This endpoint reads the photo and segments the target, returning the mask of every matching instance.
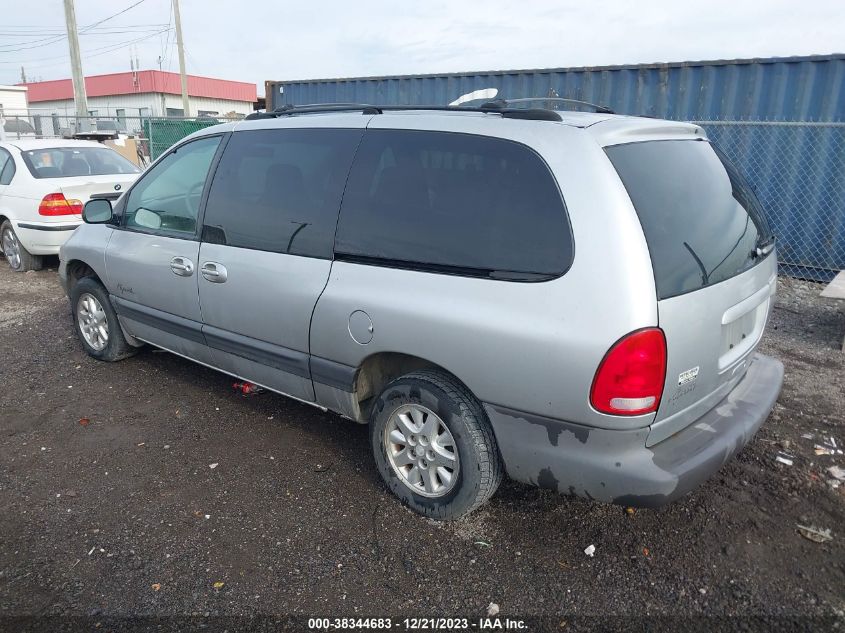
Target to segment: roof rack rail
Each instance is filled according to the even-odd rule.
[[[477,112],[501,115],[504,118],[511,118],[533,120],[562,121],[560,115],[550,110],[501,107],[497,104],[484,104],[478,107],[466,106],[417,105],[398,105],[372,106],[378,111],[407,111],[411,110],[457,112]]]
[[[549,102],[578,105],[593,108],[596,113],[609,114],[616,114],[613,110],[608,107],[581,100],[557,97],[532,97],[528,98],[506,99],[500,99],[483,104],[482,107],[487,108],[492,108],[497,106],[503,108],[508,108],[511,104],[535,102]]]
[[[349,103],[328,103],[324,104],[310,104],[298,106],[288,104],[279,107],[271,111],[261,112],[253,112],[244,118],[248,120],[275,118],[286,115],[329,112],[364,111],[364,113],[373,114],[380,113],[369,110],[374,110],[373,106],[365,104]]]
[[[497,103],[485,104],[480,107],[446,106],[434,105],[375,105],[348,103],[329,103],[325,104],[313,104],[300,106],[286,105],[267,112],[255,112],[246,116],[245,120],[263,119],[302,114],[361,111],[365,115],[381,114],[387,111],[414,111],[475,112],[497,114],[505,118],[554,121],[562,121],[560,115],[552,110],[503,107]]]

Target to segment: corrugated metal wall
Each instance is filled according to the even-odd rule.
[[[607,105],[619,113],[685,120],[733,119],[738,120],[845,121],[845,55],[820,56],[577,68],[500,71],[427,75],[293,81],[267,81],[268,109],[286,104],[345,102],[380,104],[446,104],[466,93],[483,88],[498,88],[500,97],[509,98],[549,96],[551,91],[562,97],[574,98]]]

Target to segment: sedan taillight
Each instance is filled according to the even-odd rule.
[[[46,216],[52,216],[75,215],[81,214],[83,210],[83,205],[82,201],[75,199],[67,200],[62,193],[52,193],[45,196],[40,203],[38,211],[39,215]]]

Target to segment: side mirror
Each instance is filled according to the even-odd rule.
[[[91,199],[84,205],[82,217],[84,222],[90,224],[99,224],[108,223],[113,218],[113,212],[111,202],[105,199]]]

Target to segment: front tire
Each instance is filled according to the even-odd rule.
[[[502,480],[503,470],[493,432],[482,406],[465,387],[451,376],[437,370],[421,370],[403,376],[388,384],[374,404],[370,426],[371,443],[377,467],[388,488],[407,506],[426,517],[442,520],[456,520],[475,510],[492,496]]]
[[[136,350],[126,341],[107,292],[103,285],[91,277],[83,277],[73,287],[70,294],[74,327],[84,349],[88,355],[101,361],[114,362],[133,355]]]
[[[43,257],[38,255],[32,255],[27,250],[20,242],[10,221],[6,220],[0,226],[0,247],[11,269],[16,272],[26,272],[31,270],[35,271],[43,269]]]

